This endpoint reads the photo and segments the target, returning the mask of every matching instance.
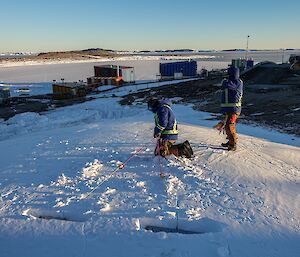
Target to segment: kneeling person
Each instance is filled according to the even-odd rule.
[[[159,100],[155,98],[151,98],[148,102],[148,109],[154,113],[155,124],[154,133],[154,138],[158,138],[158,143],[155,151],[155,155],[160,155],[164,157],[172,154],[178,157],[182,157],[191,158],[193,154],[193,151],[188,141],[183,142],[185,143],[175,145],[178,138],[177,122],[175,116],[171,107],[171,103],[167,100],[163,100],[159,101]]]

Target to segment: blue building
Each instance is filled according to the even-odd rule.
[[[170,78],[178,79],[182,78],[195,77],[197,74],[197,62],[193,60],[191,61],[184,61],[176,62],[164,63],[160,63],[160,74],[162,79],[166,79]]]

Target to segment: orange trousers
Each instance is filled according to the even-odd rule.
[[[229,141],[229,144],[232,145],[232,146],[237,144],[237,138],[235,125],[236,121],[238,118],[240,114],[241,113],[235,113],[230,112],[226,113],[227,117],[225,125],[225,130],[227,137]]]

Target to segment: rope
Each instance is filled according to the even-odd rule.
[[[163,178],[165,176],[163,172],[162,157],[160,153],[161,148],[162,148],[160,144],[160,139],[157,140],[156,151],[156,155],[157,155],[159,159],[160,173],[160,177]]]
[[[96,190],[107,181],[118,171],[124,169],[126,164],[133,158],[138,154],[145,148],[143,147],[142,147],[139,149],[124,162],[119,164],[116,168],[114,171],[113,169],[113,171],[110,176],[109,176],[105,179],[92,190],[85,196],[80,200],[85,199],[86,199]]]
[[[176,194],[176,230],[178,234],[179,230],[179,208],[180,210],[179,205],[178,198],[178,194]]]

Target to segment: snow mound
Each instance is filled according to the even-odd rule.
[[[94,162],[90,163],[87,163],[86,167],[82,169],[82,174],[84,178],[88,178],[95,177],[99,174],[103,167],[103,165],[99,160],[95,159]]]
[[[48,122],[48,118],[45,116],[39,115],[38,113],[28,112],[27,113],[23,113],[15,116],[9,119],[6,124],[9,125],[19,126],[23,127],[32,126],[34,122],[34,125],[38,125],[40,126],[47,123]]]
[[[63,174],[59,176],[57,182],[56,184],[55,182],[55,185],[60,186],[65,186],[65,185],[73,183],[73,180],[65,175],[66,174],[61,173]]]
[[[116,120],[141,114],[141,111],[127,106],[121,106],[117,103],[117,99],[102,99],[86,102],[78,105],[65,107],[49,112],[41,114],[29,112],[16,115],[8,120],[0,122],[0,140],[4,140],[8,137],[25,134],[32,131],[39,131],[47,129],[53,129],[61,127],[68,127],[78,125],[84,125],[109,119],[110,120]]]
[[[37,113],[28,112],[26,113],[19,114],[15,116],[4,122],[0,122],[0,135],[1,133],[0,139],[4,139],[8,136],[19,134],[25,134],[33,130],[33,129],[37,130],[46,126],[49,122],[48,117]]]

